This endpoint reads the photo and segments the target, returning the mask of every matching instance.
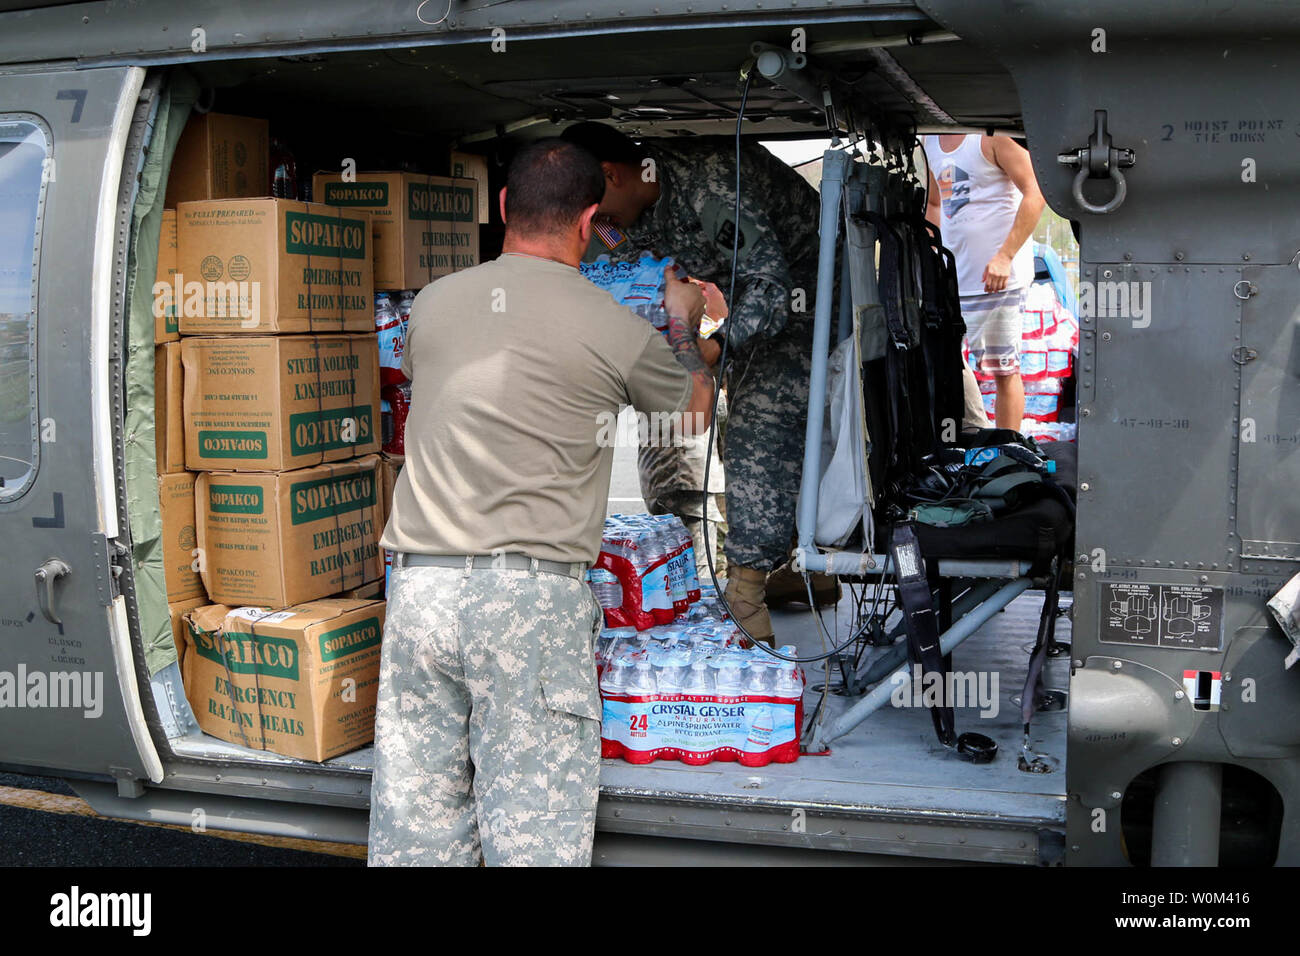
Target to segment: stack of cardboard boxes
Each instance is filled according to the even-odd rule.
[[[160,254],[156,377],[158,454],[169,594],[187,697],[202,729],[228,742],[318,761],[350,751],[372,739],[384,603],[379,589],[384,567],[378,543],[385,514],[379,458],[378,358],[372,316],[371,220],[366,212],[267,197],[269,162],[265,121],[205,114],[192,120],[182,138],[170,178]],[[370,586],[367,597],[337,597]]]
[[[156,406],[155,429],[164,574],[172,633],[179,660],[183,664],[186,645],[182,620],[188,611],[207,603],[207,597],[198,569],[193,475],[185,468],[183,418],[181,403],[181,367],[179,335],[176,310],[168,303],[162,303],[155,311],[155,384]],[[176,272],[176,211],[168,209],[164,212],[160,234],[157,282],[170,287]]]
[[[440,177],[402,172],[359,172],[351,174],[317,172],[313,178],[313,196],[317,201],[342,209],[368,211],[373,225],[375,289],[385,291],[418,290],[439,277],[477,265],[479,254],[479,184],[476,179]]]
[[[372,739],[384,610],[385,558],[379,545],[400,461],[381,455],[380,367],[374,315],[374,289],[413,289],[478,262],[479,178],[486,183],[486,167],[475,157],[463,157],[464,179],[385,173],[314,177],[314,203],[269,197],[269,136],[265,120],[209,113],[192,117],[178,145],[169,178],[155,294],[157,448],[168,599],[187,698],[202,730],[231,743],[320,762],[362,746]]]

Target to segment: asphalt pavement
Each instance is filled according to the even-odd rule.
[[[87,813],[71,787],[61,779],[0,773],[0,866],[58,866],[81,867],[124,866],[213,866],[324,867],[364,865],[364,859],[287,849],[275,845],[275,838],[242,836],[238,839],[212,831],[200,835],[183,828],[114,820]]]

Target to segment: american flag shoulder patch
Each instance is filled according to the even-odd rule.
[[[626,240],[626,236],[616,227],[612,221],[605,219],[593,220],[593,230],[607,247],[612,250],[616,248]]]

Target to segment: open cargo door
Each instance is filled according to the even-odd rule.
[[[0,588],[0,764],[116,777],[119,781],[161,780],[162,770],[140,707],[124,602],[115,585],[115,564],[121,560],[113,447],[116,416],[113,397],[121,376],[120,329],[128,211],[135,165],[123,170],[124,157],[135,161],[148,114],[138,116],[144,73],[139,67],[10,74],[0,79],[0,337],[0,530],[6,568]]]

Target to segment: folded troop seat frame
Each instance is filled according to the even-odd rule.
[[[862,551],[820,547],[816,539],[823,477],[823,432],[825,427],[836,273],[842,217],[846,223],[859,212],[882,213],[883,168],[855,162],[847,151],[830,147],[822,158],[820,240],[809,395],[801,487],[797,514],[798,534],[792,565],[797,572],[818,572],[881,581],[895,575],[885,557],[873,550],[869,480],[862,515]],[[939,558],[935,570],[945,587],[957,584],[967,589],[955,602],[944,602],[940,619],[943,629],[937,637],[944,657],[1034,584],[1031,561],[1000,558]],[[860,683],[880,682],[844,713],[814,726],[808,752],[825,751],[831,742],[847,734],[888,702],[895,685],[894,676],[907,670],[907,641],[897,640],[892,645],[877,648]],[[836,334],[837,344],[862,334],[858,319],[864,306],[878,306],[880,301],[874,260],[851,262],[851,251],[846,241],[841,269],[841,293]],[[859,219],[859,246],[874,249],[872,227]],[[890,636],[900,638],[904,627],[900,623]]]

